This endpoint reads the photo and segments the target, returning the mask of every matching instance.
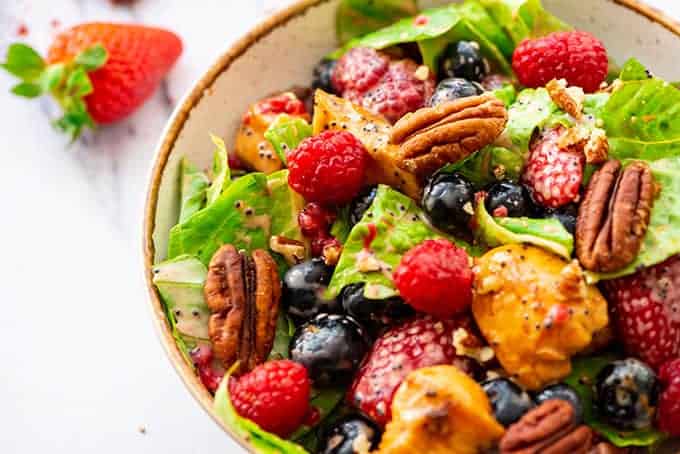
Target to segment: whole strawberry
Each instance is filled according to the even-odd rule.
[[[405,377],[414,370],[429,366],[445,364],[454,364],[467,373],[473,373],[474,361],[468,358],[459,357],[453,344],[454,334],[461,327],[468,333],[466,340],[472,344],[481,345],[470,329],[472,323],[468,317],[438,321],[428,316],[424,316],[395,327],[386,332],[377,340],[357,373],[347,396],[348,401],[383,427],[391,418],[391,405],[394,394]]]
[[[661,392],[657,411],[659,428],[671,436],[676,437],[680,436],[680,357],[668,362],[661,367],[658,375],[661,385]]]
[[[530,153],[521,178],[530,191],[535,202],[547,208],[558,208],[579,200],[585,162],[585,157],[583,153],[576,151],[560,149],[558,144],[560,138],[565,131],[561,126],[544,132],[542,136],[533,141],[530,147]]]
[[[620,334],[620,338],[629,354],[636,356],[657,370],[664,362],[680,357],[680,255],[676,255],[661,263],[642,270],[632,275],[608,281],[603,285],[612,309],[612,317]]]
[[[285,438],[302,424],[309,409],[309,401],[311,384],[306,368],[300,364],[289,360],[268,361],[258,366],[248,373],[238,378],[231,378],[229,385],[230,398],[235,409],[238,414],[253,421],[265,430]]]
[[[585,92],[593,92],[597,90],[606,77],[608,70],[608,58],[606,50],[603,44],[591,34],[582,31],[554,32],[544,37],[533,39],[528,39],[519,44],[513,53],[512,66],[520,82],[526,87],[535,88],[545,86],[551,79],[566,79],[569,85],[582,87]]]
[[[150,97],[179,57],[182,51],[182,41],[172,32],[157,28],[135,25],[103,23],[86,23],[71,28],[59,34],[50,46],[46,61],[29,46],[17,43],[9,47],[6,62],[1,66],[22,80],[11,92],[31,99],[46,94],[53,95],[65,114],[54,123],[56,127],[70,135],[72,139],[77,138],[84,128],[118,121],[130,115]]]

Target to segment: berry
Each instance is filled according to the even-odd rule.
[[[485,205],[486,209],[492,216],[507,217],[517,217],[530,216],[532,212],[532,203],[528,191],[521,185],[508,181],[504,181],[493,184],[488,190],[485,199]]]
[[[638,357],[656,369],[666,361],[680,356],[680,255],[676,255],[657,265],[643,269],[632,275],[604,282],[605,293],[612,308],[612,318],[626,351],[631,355]]]
[[[577,392],[570,386],[561,382],[560,384],[551,385],[541,391],[535,396],[535,400],[538,405],[548,400],[557,399],[566,401],[571,404],[574,410],[575,424],[581,424],[583,420],[583,404]]]
[[[561,126],[547,131],[538,139],[532,142],[528,159],[521,180],[526,184],[530,191],[534,201],[548,208],[557,208],[579,200],[585,160],[583,153],[567,150],[561,150],[558,145],[560,138],[565,131]]]
[[[465,79],[459,78],[449,78],[441,81],[435,89],[433,94],[427,102],[428,107],[433,107],[442,103],[462,98],[480,95],[484,92],[484,88],[479,84],[475,82],[471,82]]]
[[[308,203],[298,215],[298,224],[303,235],[310,238],[316,237],[324,233],[328,232],[331,226],[335,221],[336,216],[334,212],[324,207],[317,203]]]
[[[569,85],[582,87],[586,92],[593,92],[597,90],[606,77],[608,70],[608,57],[605,47],[599,40],[589,33],[581,31],[554,32],[544,37],[533,39],[528,39],[520,43],[515,50],[512,59],[512,67],[522,85],[532,88],[542,87],[553,79],[566,79]]]
[[[211,346],[206,344],[200,344],[189,352],[189,354],[197,370],[200,379],[203,384],[209,391],[215,393],[223,377],[223,372],[215,369],[212,365],[213,359],[213,355]]]
[[[337,62],[338,61],[334,60],[324,58],[316,65],[313,71],[313,76],[312,89],[320,89],[332,94],[335,92],[333,87],[332,78]]]
[[[307,200],[324,204],[343,204],[352,200],[359,191],[364,181],[364,176],[367,164],[367,151],[361,142],[351,133],[344,131],[328,131],[306,139],[299,144],[297,148],[288,152],[287,158],[289,171],[288,181],[290,186]]]
[[[278,360],[267,362],[256,367],[250,372],[238,378],[232,378],[229,383],[230,398],[235,409],[238,414],[256,423],[263,429],[283,437],[287,437],[302,424],[309,409],[309,403],[311,384],[307,371],[301,364],[288,360]]]
[[[480,82],[486,75],[489,71],[489,63],[481,54],[480,47],[478,43],[474,41],[458,41],[460,42],[450,44],[445,50],[442,56],[440,66],[440,77],[455,77],[463,78],[471,81]]]
[[[369,340],[363,328],[353,319],[348,316],[321,314],[298,328],[291,341],[290,353],[291,359],[304,365],[309,371],[315,385],[320,387],[345,384],[350,381],[369,347]]]
[[[369,419],[359,414],[351,414],[341,418],[323,432],[320,444],[320,448],[317,452],[321,454],[361,454],[377,448],[379,442],[381,437],[381,431],[379,427]]]
[[[256,115],[272,115],[287,114],[293,116],[307,116],[307,111],[305,105],[296,95],[291,92],[287,92],[258,101],[254,106],[253,113]],[[247,119],[243,121],[247,123]]]
[[[658,385],[655,373],[649,366],[636,359],[629,358],[610,363],[598,374],[596,384],[596,403],[601,417],[618,429],[623,430],[636,430],[651,427],[658,398]]]
[[[350,315],[361,322],[371,326],[375,326],[388,325],[414,315],[412,307],[407,304],[399,297],[393,297],[385,299],[367,299],[364,294],[365,283],[356,283],[344,287],[340,295],[340,300],[345,311]]]
[[[506,428],[517,421],[526,413],[535,406],[530,396],[515,383],[505,378],[499,378],[488,380],[482,383],[483,388],[489,398],[496,420]]]
[[[389,58],[383,54],[379,53],[373,49],[358,47],[350,50],[339,59],[332,74],[332,85],[337,93],[354,92],[359,93],[363,93],[376,84],[383,76],[387,72],[389,65]]]
[[[361,192],[351,203],[349,209],[349,220],[350,226],[356,225],[361,219],[373,202],[377,192],[377,186],[370,186],[361,191]]]
[[[669,361],[660,368],[659,374],[659,378],[662,388],[659,400],[658,413],[658,424],[660,429],[665,432],[674,437],[680,436],[680,358]]]
[[[471,182],[458,173],[436,173],[428,182],[424,189],[421,204],[425,212],[434,226],[447,232],[454,233],[458,230],[463,230],[467,228],[474,212],[475,189]]]
[[[291,267],[285,274],[283,280],[283,302],[289,314],[299,320],[308,320],[322,313],[332,313],[340,311],[340,305],[335,298],[326,298],[324,295],[333,273],[333,268],[326,265],[323,260],[318,258],[306,261]]]
[[[474,371],[473,360],[465,357],[458,357],[453,342],[453,333],[460,328],[465,329],[473,340],[470,329],[472,323],[468,316],[438,321],[428,316],[423,316],[404,323],[389,330],[378,338],[356,376],[347,397],[349,402],[383,427],[391,418],[391,405],[394,394],[403,380],[410,372],[425,367],[444,364],[453,364],[471,375]]]
[[[449,317],[464,310],[471,304],[473,275],[470,265],[470,258],[465,250],[444,239],[424,241],[407,252],[402,258],[394,273],[394,282],[404,300],[416,310],[444,318]]]

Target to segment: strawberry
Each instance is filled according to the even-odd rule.
[[[468,316],[439,321],[427,316],[423,316],[412,320],[391,329],[378,338],[362,364],[347,395],[348,402],[356,407],[378,423],[383,426],[391,419],[391,405],[394,394],[401,383],[410,372],[425,367],[444,364],[454,364],[462,370],[472,373],[474,364],[471,359],[458,356],[453,344],[454,334],[458,328],[463,328],[468,333],[466,344],[482,345],[471,330],[472,322]]]
[[[605,282],[604,288],[612,309],[612,316],[627,352],[641,359],[656,369],[669,360],[680,357],[680,255],[676,255],[657,265],[643,269],[632,275]]]
[[[85,127],[93,128],[97,124],[106,124],[118,121],[130,115],[150,97],[182,52],[182,42],[174,33],[161,29],[135,25],[100,23],[85,23],[64,31],[55,38],[49,50],[47,59],[43,59],[35,50],[25,44],[15,43],[9,47],[6,60],[1,66],[22,81],[11,90],[17,95],[33,99],[46,93],[52,95],[64,111],[64,115],[55,122],[56,127],[76,139]]]

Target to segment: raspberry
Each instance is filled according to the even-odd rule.
[[[512,60],[512,66],[521,84],[527,87],[535,88],[545,86],[551,79],[566,79],[569,85],[581,86],[585,92],[593,92],[597,90],[606,77],[608,70],[608,59],[606,50],[603,44],[591,34],[581,31],[554,32],[542,38],[530,39],[524,41],[515,49]]]
[[[291,187],[309,201],[328,205],[343,204],[351,201],[359,191],[363,183],[367,164],[367,151],[361,142],[351,133],[344,131],[326,131],[316,136],[308,138],[301,142],[296,149],[289,151],[287,157],[289,172],[288,182]]]
[[[343,93],[347,91],[359,93],[363,93],[378,82],[387,71],[389,62],[388,57],[372,49],[359,47],[350,50],[339,60],[333,72],[332,79],[333,86],[338,93]]]
[[[444,364],[453,364],[472,375],[474,362],[469,358],[457,356],[453,341],[453,333],[462,327],[467,333],[466,342],[481,345],[480,341],[471,331],[472,321],[468,316],[439,321],[425,315],[407,322],[391,329],[378,338],[359,370],[347,396],[348,401],[383,427],[391,418],[391,405],[394,394],[401,383],[410,372],[425,367]]]
[[[255,110],[256,114],[261,114],[265,115],[270,114],[274,115],[285,114],[296,116],[304,116],[308,113],[303,102],[298,99],[294,94],[288,92],[259,101],[255,106]]]
[[[565,131],[561,126],[547,131],[538,139],[531,144],[529,156],[522,177],[523,182],[527,185],[535,202],[549,208],[557,208],[578,200],[585,162],[584,154],[578,151],[560,149],[558,145],[559,139]]]
[[[618,330],[620,338],[629,354],[638,357],[656,369],[666,361],[680,356],[680,254],[661,263],[642,270],[632,275],[605,282],[603,286],[612,310],[612,318]]]
[[[393,274],[395,284],[402,298],[416,310],[443,318],[447,318],[467,308],[471,303],[473,274],[470,266],[469,257],[465,250],[444,239],[427,240],[410,250],[402,257],[401,261]]]
[[[265,430],[276,434],[282,437],[287,437],[303,423],[309,409],[309,401],[311,384],[306,368],[298,363],[288,360],[279,360],[267,362],[258,366],[250,372],[238,378],[232,378],[229,384],[229,390],[232,403],[238,414],[253,421]]]
[[[680,358],[668,362],[662,366],[659,372],[659,378],[662,389],[659,399],[658,410],[658,424],[660,429],[673,437],[680,437]]]

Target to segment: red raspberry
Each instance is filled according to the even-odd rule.
[[[269,114],[277,115],[280,114],[286,114],[296,116],[303,116],[307,115],[307,111],[303,102],[296,97],[293,93],[288,92],[259,101],[255,106],[255,113],[264,115]]]
[[[411,249],[402,257],[400,262],[393,274],[395,284],[400,294],[408,304],[418,311],[423,312],[443,318],[447,318],[462,311],[471,304],[473,275],[470,265],[470,259],[465,250],[444,239],[425,241]]]
[[[612,309],[612,315],[621,339],[628,353],[638,357],[656,369],[668,360],[680,357],[680,255],[676,255],[665,261],[652,267],[646,268],[632,275],[605,282],[604,288]]]
[[[258,366],[250,372],[238,378],[231,378],[229,385],[229,390],[232,403],[238,414],[253,421],[265,430],[276,434],[282,437],[287,437],[302,424],[309,409],[309,401],[311,384],[306,368],[298,363],[288,360],[269,361]]]
[[[658,375],[662,388],[659,399],[658,410],[658,424],[660,429],[673,437],[680,437],[680,358],[668,362],[661,367]]]
[[[481,342],[471,331],[472,322],[468,316],[438,321],[428,316],[424,316],[395,327],[386,332],[377,340],[357,373],[347,396],[348,402],[356,407],[378,423],[383,426],[391,419],[391,405],[394,394],[405,377],[412,371],[425,367],[444,364],[453,364],[472,375],[474,364],[470,358],[458,357],[453,342],[453,333],[459,328],[464,328],[468,333],[467,342],[473,342],[481,346]]]
[[[549,208],[557,208],[578,200],[585,162],[585,158],[583,152],[559,149],[558,143],[560,138],[565,131],[561,126],[547,131],[538,139],[531,144],[529,156],[522,177],[523,182],[527,185],[534,200],[538,203]]]
[[[519,44],[513,53],[512,66],[519,80],[524,86],[533,88],[545,86],[551,79],[566,79],[569,85],[581,86],[586,92],[593,92],[597,90],[606,77],[608,70],[608,59],[606,50],[603,44],[591,34],[581,31],[554,32],[542,38],[528,39]]]
[[[377,83],[388,70],[389,58],[383,54],[379,53],[373,49],[357,47],[350,50],[344,56],[340,58],[333,72],[332,79],[332,85],[338,93],[353,92],[361,94]]]
[[[308,138],[299,144],[297,148],[288,152],[287,157],[289,173],[288,182],[291,187],[309,201],[330,205],[347,203],[353,199],[359,191],[364,181],[368,153],[362,143],[351,133],[344,131],[326,131],[316,136]]]

